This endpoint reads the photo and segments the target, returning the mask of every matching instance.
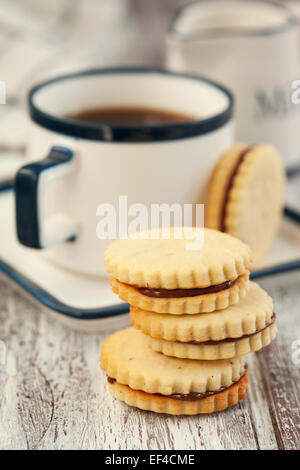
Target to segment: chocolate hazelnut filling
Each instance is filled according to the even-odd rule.
[[[248,367],[246,363],[244,372],[238,380],[234,382],[228,387],[222,387],[219,389],[215,391],[208,391],[200,393],[196,392],[192,392],[187,394],[183,394],[177,393],[169,395],[163,395],[158,393],[156,394],[150,394],[148,395],[158,396],[166,398],[171,398],[186,401],[196,401],[219,393],[225,390],[229,390],[231,388],[237,383],[246,375]],[[107,381],[112,384],[116,382],[116,379],[107,376]]]
[[[112,377],[107,376],[107,379],[108,383],[113,384],[117,381],[116,380],[115,378],[110,378]]]
[[[134,286],[140,293],[144,295],[149,297],[162,298],[171,298],[194,297],[200,295],[215,293],[229,288],[235,284],[239,278],[230,280],[220,284],[201,288],[183,289],[174,289],[154,288],[140,287]]]
[[[226,212],[227,204],[229,200],[229,195],[233,185],[234,181],[235,178],[238,172],[240,166],[243,162],[245,158],[248,154],[253,148],[253,146],[248,146],[247,148],[242,151],[234,167],[230,177],[227,184],[225,191],[223,203],[221,212],[220,225],[220,231],[225,232],[226,232],[226,226],[225,222],[226,216]]]
[[[224,343],[228,343],[235,342],[241,340],[245,338],[248,338],[262,332],[263,331],[274,323],[276,319],[276,315],[274,312],[272,317],[270,321],[265,327],[250,334],[246,334],[240,337],[234,338],[227,338],[218,341],[210,340],[202,342],[196,341],[185,342],[175,341],[181,344],[202,345],[218,345]]]

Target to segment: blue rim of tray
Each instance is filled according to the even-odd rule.
[[[129,305],[125,303],[104,307],[91,309],[81,309],[67,305],[56,298],[44,289],[4,261],[0,257],[0,271],[19,286],[30,294],[35,299],[44,306],[58,313],[70,318],[82,320],[90,320],[103,319],[129,313]],[[300,269],[300,259],[276,265],[251,272],[251,279],[259,279],[264,277],[271,276]],[[300,224],[300,214],[286,207],[284,214],[296,223]],[[14,189],[12,183],[7,181],[0,184],[0,193]]]

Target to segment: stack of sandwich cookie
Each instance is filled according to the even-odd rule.
[[[247,393],[249,372],[245,364],[244,355],[269,344],[276,334],[276,324],[271,298],[258,286],[248,280],[251,258],[250,250],[244,243],[224,233],[205,228],[203,247],[195,251],[186,249],[188,238],[174,239],[172,231],[169,239],[146,237],[118,240],[108,248],[105,258],[107,269],[111,276],[113,290],[131,304],[131,320],[134,327],[115,334],[104,343],[101,356],[101,366],[107,372],[109,389],[115,397],[131,405],[142,409],[171,414],[188,414],[207,413],[222,410],[239,402]]]

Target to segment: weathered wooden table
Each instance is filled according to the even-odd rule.
[[[105,374],[99,370],[99,350],[107,334],[86,334],[69,330],[13,289],[6,281],[0,281],[0,340],[5,341],[7,349],[6,363],[0,366],[0,449],[11,449],[239,449],[299,449],[300,419],[299,399],[300,385],[300,347],[295,349],[300,338],[299,306],[300,302],[300,272],[267,279],[261,283],[274,298],[278,317],[279,333],[277,340],[262,352],[250,356],[248,362],[251,369],[251,384],[248,398],[233,409],[215,415],[177,418],[138,411],[114,400],[106,391]],[[94,37],[91,54],[95,54],[94,63],[99,65],[112,64],[163,64],[163,44],[165,32],[177,7],[191,0],[138,0],[127,0],[128,8],[123,8],[123,19],[116,16],[119,11],[118,0],[103,1],[103,8],[115,8],[111,17],[116,19],[109,26],[105,15],[98,15],[99,20],[103,19],[102,28],[91,22],[99,33],[99,37]],[[62,18],[69,26],[64,33],[64,42],[68,31],[70,41],[78,56],[78,47],[71,33],[78,33],[77,21],[82,24],[80,12],[69,13]],[[11,23],[17,22],[16,10],[11,11]],[[22,82],[21,92],[28,84],[33,76]],[[62,55],[60,59],[65,66],[66,56]],[[81,8],[83,3],[76,2],[76,7]],[[89,1],[89,8],[96,2]],[[18,75],[21,70],[17,61]]]
[[[111,397],[106,390],[105,374],[99,369],[99,356],[100,346],[107,334],[90,334],[73,331],[62,325],[13,289],[6,281],[0,281],[0,339],[6,342],[7,350],[6,364],[0,367],[0,449],[219,449],[300,449],[300,321],[299,316],[300,294],[300,273],[292,273],[262,280],[261,284],[274,298],[280,331],[275,342],[263,351],[249,356],[248,363],[251,369],[251,384],[248,398],[232,409],[213,415],[190,417],[173,417],[144,412],[129,407]]]

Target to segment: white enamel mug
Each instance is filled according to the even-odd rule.
[[[179,12],[174,21],[167,37],[167,65],[171,70],[202,74],[214,80],[219,80],[234,93],[236,105],[236,140],[250,143],[271,142],[278,148],[286,165],[292,165],[298,161],[300,156],[300,107],[292,104],[292,82],[299,77],[299,31],[295,15],[284,6],[263,1],[217,0],[208,0],[191,4]]]
[[[149,207],[153,203],[204,203],[207,183],[213,168],[220,155],[233,141],[233,101],[231,93],[221,86],[203,78],[168,72],[160,69],[130,68],[92,70],[57,78],[34,87],[29,94],[29,106],[32,123],[29,138],[29,156],[33,163],[27,164],[18,171],[15,182],[17,231],[19,242],[31,248],[45,249],[47,257],[61,266],[77,272],[95,275],[105,275],[103,256],[106,247],[112,240],[100,240],[96,235],[97,217],[96,212],[99,204],[112,204],[118,212],[119,196],[126,195],[128,204],[141,203]],[[64,116],[88,109],[114,107],[155,108],[187,114],[196,117],[192,122],[154,126],[130,126],[116,127],[72,120]]]

